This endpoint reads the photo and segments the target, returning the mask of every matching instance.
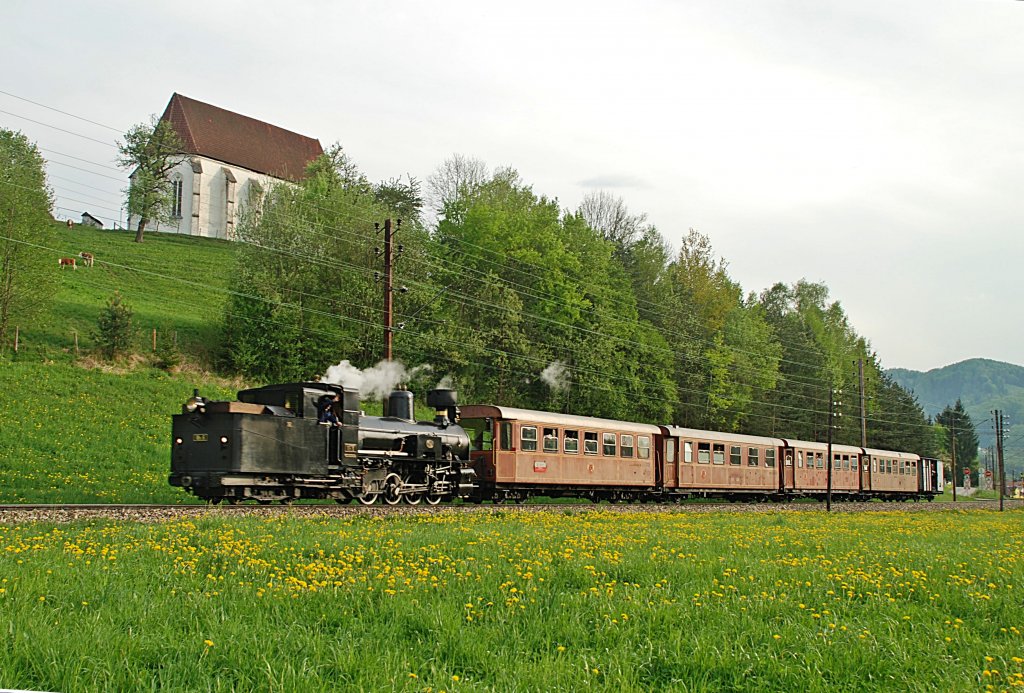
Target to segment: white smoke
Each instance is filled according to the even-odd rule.
[[[445,389],[449,390],[454,389],[454,382],[450,375],[445,375],[437,384],[434,389]]]
[[[568,388],[570,383],[570,373],[568,367],[562,362],[558,361],[554,361],[545,368],[541,374],[541,378],[553,391],[558,392],[562,391]]]
[[[363,398],[370,399],[383,399],[401,383],[407,381],[409,377],[425,367],[420,366],[408,371],[402,363],[397,361],[382,361],[367,369],[361,370],[352,365],[348,360],[344,360],[338,364],[329,368],[319,382],[339,385],[358,390]]]

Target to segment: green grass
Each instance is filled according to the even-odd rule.
[[[425,514],[414,516],[327,518],[204,516],[197,519],[151,524],[99,521],[61,525],[0,525],[0,627],[7,637],[0,655],[0,686],[48,690],[465,690],[910,691],[1003,689],[1024,682],[1024,616],[1019,609],[1024,582],[1024,513],[955,512],[842,514],[777,512],[769,514],[563,511]]]
[[[0,358],[0,498],[0,503],[29,502],[181,502],[189,500],[183,492],[168,485],[170,417],[197,386],[208,396],[233,399],[236,388],[208,374],[219,347],[219,330],[226,302],[224,290],[234,266],[234,247],[225,241],[150,233],[143,244],[134,243],[134,232],[60,226],[53,266],[63,282],[48,314],[35,325],[21,325],[17,355],[8,350]],[[98,314],[116,290],[133,309],[136,356],[111,365],[90,356]],[[146,364],[152,357],[151,337],[154,327],[160,340],[175,338],[189,370],[173,377]],[[56,257],[77,256],[80,251],[92,252],[97,259],[93,268],[58,269]]]
[[[90,334],[95,330],[98,314],[116,290],[134,311],[133,322],[138,331],[135,347],[141,353],[150,353],[152,330],[157,329],[159,335],[177,336],[179,348],[193,360],[209,366],[219,345],[219,330],[226,302],[225,290],[235,262],[234,246],[226,241],[166,234],[148,234],[143,244],[134,243],[134,232],[104,230],[60,225],[58,251],[54,256],[54,271],[61,273],[62,285],[49,314],[37,324],[21,326],[19,361],[69,361],[75,358],[75,336],[77,332],[80,353],[94,346]],[[78,270],[58,269],[56,257],[76,256],[82,251],[92,252],[97,259],[93,268],[79,266]]]
[[[166,482],[170,464],[170,418],[198,385],[207,396],[234,398],[234,389],[211,385],[205,378],[173,377],[157,369],[143,368],[122,375],[60,363],[52,364],[0,363],[0,390],[6,394],[0,400],[0,503],[185,502],[190,498]]]

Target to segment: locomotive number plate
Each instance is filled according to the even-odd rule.
[[[198,433],[193,435],[193,442],[208,442],[208,434],[202,433]]]
[[[548,466],[547,461],[534,461],[534,472],[538,472],[541,473],[546,472]]]

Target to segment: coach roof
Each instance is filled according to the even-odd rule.
[[[661,431],[660,427],[654,425],[548,412],[487,405],[468,405],[461,408],[462,418],[478,418],[487,417],[566,427],[612,430],[658,435]]]
[[[775,438],[731,433],[727,433],[671,426],[663,427],[668,435],[680,438],[686,438],[765,446],[780,447],[784,444],[783,440]]]

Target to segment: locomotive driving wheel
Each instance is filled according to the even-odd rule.
[[[396,505],[400,503],[402,499],[401,491],[403,483],[400,477],[396,473],[391,473],[385,479],[384,484],[383,499],[386,504],[391,505]]]
[[[436,506],[440,503],[442,499],[442,495],[435,493],[428,493],[424,498],[428,505]]]
[[[374,504],[377,501],[381,494],[379,493],[364,493],[357,496],[356,497],[360,504],[369,506]]]

